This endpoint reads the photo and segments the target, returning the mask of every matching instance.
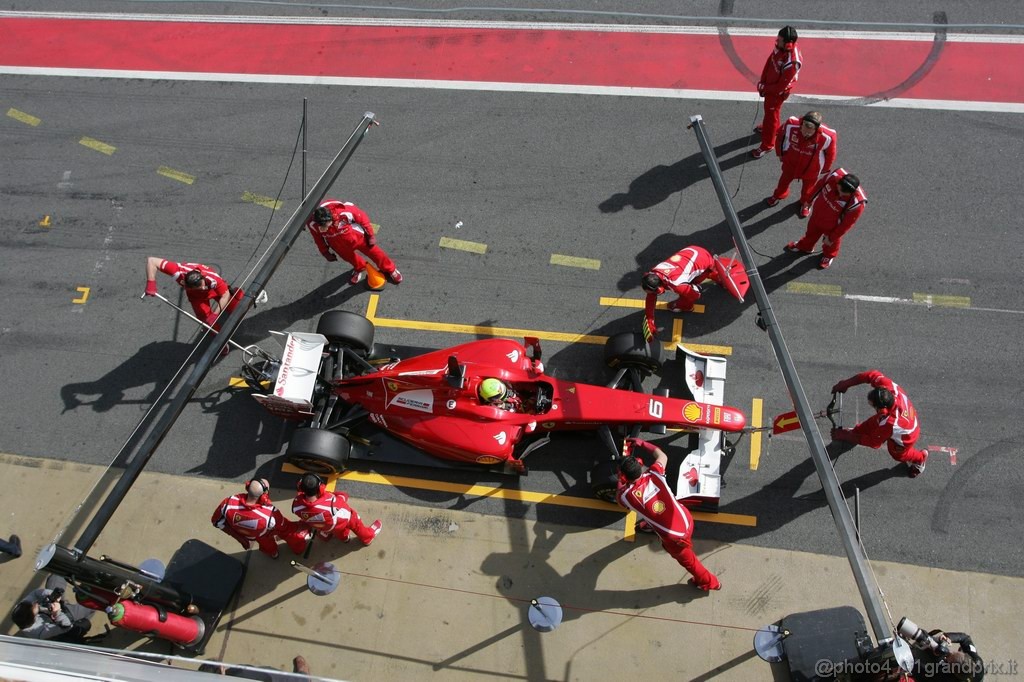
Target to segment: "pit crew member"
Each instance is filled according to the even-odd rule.
[[[299,481],[297,487],[298,493],[293,501],[292,511],[304,526],[316,531],[320,538],[326,541],[334,537],[348,543],[353,532],[365,546],[369,546],[382,529],[382,522],[378,519],[368,526],[364,525],[359,515],[348,503],[348,495],[343,492],[327,491],[324,479],[314,473],[307,473]]]
[[[837,168],[819,181],[812,198],[812,209],[806,232],[800,240],[788,243],[784,248],[788,251],[802,253],[811,253],[819,239],[823,239],[822,246],[822,256],[818,269],[828,269],[838,255],[843,238],[852,228],[864,212],[866,204],[866,195],[860,184],[859,178],[842,168]]]
[[[645,312],[649,327],[654,330],[653,316],[658,295],[669,289],[678,295],[678,299],[668,304],[669,309],[684,312],[692,311],[702,292],[699,284],[708,280],[717,281],[714,269],[714,259],[706,249],[696,246],[689,246],[672,255],[668,260],[660,263],[642,277],[642,288],[646,291]]]
[[[313,538],[313,531],[285,518],[269,499],[270,484],[263,478],[246,481],[245,492],[225,498],[218,506],[211,518],[211,523],[235,539],[247,550],[255,540],[260,551],[274,559],[279,557],[277,538],[283,539],[295,554],[302,554]]]
[[[767,206],[774,206],[789,195],[790,184],[797,179],[801,181],[801,187],[799,217],[806,218],[811,210],[811,199],[820,178],[831,170],[836,157],[838,137],[836,131],[824,125],[820,112],[810,111],[800,118],[791,116],[779,130],[776,151],[782,163],[781,176],[772,195],[766,199]]]
[[[158,293],[156,275],[158,271],[170,276],[183,288],[197,318],[218,331],[217,320],[222,311],[233,311],[244,295],[244,291],[240,289],[232,289],[228,284],[217,272],[205,265],[191,262],[179,263],[157,257],[149,256],[146,263],[147,280],[145,296],[154,296]]]
[[[759,147],[750,153],[754,159],[760,158],[774,149],[776,142],[776,135],[780,125],[780,115],[782,104],[789,96],[794,84],[797,82],[802,60],[800,52],[796,45],[798,37],[796,29],[791,26],[785,26],[778,33],[773,50],[767,59],[757,86],[758,94],[764,98],[764,116],[762,124],[756,127],[753,131],[761,134],[761,141]]]
[[[359,252],[366,255],[393,284],[401,284],[403,277],[394,262],[377,243],[371,223],[367,214],[354,204],[333,199],[325,199],[313,213],[306,225],[320,253],[329,261],[336,261],[338,255],[354,267],[348,283],[355,285],[366,277],[366,263]]]
[[[924,472],[928,455],[926,451],[914,447],[920,435],[920,426],[915,408],[902,388],[878,370],[868,370],[832,386],[832,393],[845,393],[848,389],[861,384],[870,384],[873,388],[868,392],[867,401],[877,413],[851,429],[834,428],[831,433],[833,440],[867,446],[876,449],[885,443],[893,460],[907,463],[909,477],[914,478]]]
[[[620,505],[636,513],[651,531],[658,535],[665,550],[693,576],[688,582],[703,591],[721,590],[721,583],[700,561],[692,549],[692,537],[694,522],[690,513],[675,497],[665,478],[665,468],[668,462],[667,454],[656,446],[641,439],[626,439],[632,454],[621,459],[619,465],[619,482],[616,498]],[[646,471],[637,451],[644,453],[655,460]]]

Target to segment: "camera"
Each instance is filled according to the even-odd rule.
[[[64,588],[55,588],[39,602],[41,606],[48,606],[55,603],[59,603],[62,601],[64,594]]]
[[[922,629],[907,617],[903,617],[899,622],[897,626],[897,631],[903,638],[920,648],[928,648],[935,654],[943,657],[950,653],[948,646],[943,642],[938,641]]]

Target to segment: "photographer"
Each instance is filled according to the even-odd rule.
[[[16,636],[76,643],[82,642],[91,625],[89,619],[95,611],[77,604],[69,604],[64,600],[65,580],[58,576],[51,575],[47,580],[44,588],[36,589],[16,605],[12,613],[12,621],[20,628]]]
[[[934,630],[929,633],[929,638],[937,644],[933,647],[929,646],[919,650],[914,673],[915,679],[951,682],[981,682],[984,675],[984,664],[968,634],[955,632],[947,633],[940,630]]]

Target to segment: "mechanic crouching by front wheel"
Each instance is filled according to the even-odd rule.
[[[656,446],[641,439],[626,439],[633,452],[638,450],[655,459],[646,472],[638,453],[623,457],[619,464],[620,479],[616,495],[617,502],[622,506],[636,513],[642,520],[640,525],[658,535],[665,550],[694,577],[687,582],[704,591],[721,589],[721,583],[701,562],[692,549],[692,535],[694,524],[691,514],[676,498],[665,477],[665,470],[668,460],[666,453]]]
[[[266,479],[254,479],[246,482],[246,491],[224,499],[218,506],[211,518],[211,523],[235,539],[247,550],[256,542],[260,551],[274,559],[279,557],[277,538],[283,539],[295,554],[302,554],[314,537],[312,531],[284,517],[269,499],[270,484]]]
[[[302,524],[316,531],[320,538],[326,541],[333,537],[348,543],[353,532],[365,546],[369,546],[381,531],[383,523],[378,519],[367,527],[362,521],[358,513],[348,503],[348,495],[343,492],[334,492],[326,490],[326,482],[315,473],[307,473],[300,479],[297,487],[298,493],[293,501],[292,512],[300,518]]]

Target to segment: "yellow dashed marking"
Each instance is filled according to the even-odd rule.
[[[635,542],[636,536],[636,528],[637,516],[635,512],[630,511],[626,514],[623,539],[628,542]]]
[[[842,296],[842,288],[837,285],[815,284],[800,282],[789,282],[786,287],[786,292],[793,293],[818,295],[829,296]]]
[[[41,123],[41,119],[11,107],[7,112],[7,116],[26,124],[33,126],[37,126]]]
[[[487,250],[487,245],[482,243],[450,238],[446,237],[442,237],[439,242],[440,248],[447,248],[471,252],[479,254],[485,254]]]
[[[102,142],[93,138],[87,137],[83,137],[79,140],[79,144],[86,147],[107,155],[111,155],[116,151],[116,147]]]
[[[483,485],[453,483],[398,476],[350,471],[344,472],[338,476],[338,480],[454,493],[464,495],[570,507],[622,512],[623,508],[615,504],[591,498],[583,498],[562,494],[554,494],[508,489]],[[752,527],[756,527],[757,517],[745,515],[693,511],[692,516],[698,520]],[[286,463],[281,466],[284,473],[304,473],[296,467]]]
[[[183,183],[186,184],[191,185],[195,182],[195,177],[184,172],[175,170],[165,166],[160,166],[157,170],[158,174]]]
[[[913,293],[913,300],[918,303],[937,306],[965,308],[970,307],[970,297],[939,295],[935,295],[919,293]]]
[[[51,225],[51,219],[49,215],[44,215],[43,219],[39,222],[39,226],[44,227],[50,227]]]
[[[673,320],[673,324],[671,340],[667,342],[664,342],[663,346],[666,351],[672,351],[677,343],[682,343],[683,331],[683,320],[678,318]]]
[[[228,386],[232,388],[244,387],[248,386],[244,378],[238,377],[230,377],[229,379]]]
[[[600,260],[556,254],[552,254],[550,260],[550,265],[557,265],[595,270],[599,270],[601,266]]]
[[[242,201],[249,202],[277,211],[283,206],[283,202],[275,200],[271,197],[260,195],[245,191],[242,196]]]
[[[761,452],[762,433],[754,430],[751,434],[750,448],[751,446],[750,459],[750,470],[757,470],[759,465],[759,459]],[[759,398],[754,398],[752,403],[751,418],[751,426],[756,429],[762,425],[762,414],[763,400]]]
[[[81,297],[73,299],[72,302],[76,304],[84,304],[88,299],[90,291],[90,287],[77,287],[76,291],[82,294]]]
[[[599,297],[599,305],[609,307],[613,307],[636,308],[643,309],[645,305],[645,300],[641,299],[606,297]],[[656,310],[668,310],[668,301],[658,301],[656,304]],[[705,306],[702,304],[695,304],[693,313],[705,313]]]

